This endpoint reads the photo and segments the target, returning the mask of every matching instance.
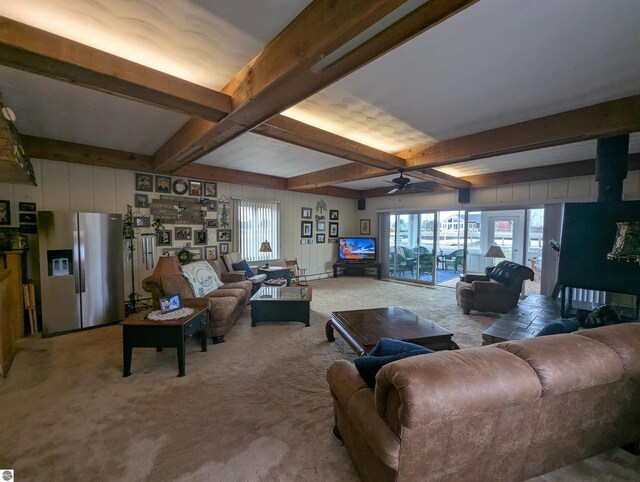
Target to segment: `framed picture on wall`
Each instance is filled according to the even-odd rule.
[[[205,182],[204,185],[204,196],[209,197],[217,197],[217,183],[213,182]]]
[[[140,173],[135,173],[135,190],[140,191],[144,191],[151,192],[153,189],[153,175],[146,174]]]
[[[192,238],[192,228],[190,227],[174,227],[174,233],[176,242],[177,241],[190,241]]]
[[[194,196],[198,196],[198,197],[202,196],[202,183],[203,182],[199,181],[190,180],[189,183],[189,195]]]
[[[0,200],[0,225],[10,225],[11,223],[10,204],[10,200]]]
[[[325,225],[325,221],[317,221],[316,224],[316,230],[319,232],[324,232],[326,228]]]
[[[312,210],[311,208],[303,207],[301,209],[301,218],[304,219],[311,219],[312,217]]]
[[[229,243],[219,243],[219,251],[221,255],[224,254],[228,254],[229,252]]]
[[[34,212],[36,211],[36,204],[32,202],[20,202],[19,205],[19,211]]]
[[[171,176],[163,176],[155,175],[155,191],[161,193],[171,193]]]
[[[207,208],[207,211],[217,211],[218,209],[218,201],[215,199],[211,200],[208,200],[210,201],[206,204]]]
[[[329,219],[332,220],[339,220],[339,211],[337,210],[330,210],[329,213]]]
[[[301,237],[304,238],[311,238],[313,234],[313,223],[310,221],[302,221],[301,224]]]
[[[360,234],[363,235],[370,235],[370,220],[368,219],[361,219],[360,222]]]
[[[160,246],[171,246],[172,244],[172,232],[169,230],[159,230],[157,236],[157,244]]]
[[[227,242],[231,241],[231,230],[229,229],[218,229],[217,232],[217,241],[223,241]]]
[[[36,218],[36,214],[34,213],[20,213],[19,215],[19,219],[20,223],[26,223],[30,224],[32,223],[36,223],[37,219]]]
[[[209,228],[217,228],[218,226],[218,220],[216,219],[207,219],[206,222],[206,227]]]
[[[339,231],[338,227],[339,227],[338,223],[334,223],[330,222],[329,225],[329,237],[338,237],[339,235]]]
[[[146,194],[140,194],[136,193],[134,201],[135,207],[144,208],[148,208],[148,195]]]
[[[218,259],[218,247],[216,246],[207,246],[203,249],[205,249],[205,259],[208,260],[214,260]]]
[[[150,217],[148,216],[133,216],[134,227],[138,228],[149,227],[150,227]]]
[[[316,243],[325,243],[325,234],[323,233],[317,233],[316,236]]]
[[[197,245],[206,245],[208,242],[208,233],[206,229],[202,229],[204,230],[198,230],[194,231],[195,241],[194,239],[194,244]]]

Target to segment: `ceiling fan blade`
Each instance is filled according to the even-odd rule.
[[[391,194],[396,192],[400,190],[398,187],[396,187],[392,189],[386,194]]]

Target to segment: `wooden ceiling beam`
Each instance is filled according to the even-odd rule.
[[[252,132],[271,138],[355,162],[384,169],[393,169],[404,168],[406,163],[404,159],[394,155],[365,145],[309,125],[282,115],[277,115],[254,129]]]
[[[472,185],[467,181],[430,168],[424,168],[426,169],[412,170],[408,171],[406,175],[426,181],[435,182],[443,186],[451,188],[468,188]]]
[[[247,131],[252,129],[289,107],[305,99],[346,75],[472,4],[478,0],[430,0],[321,70],[313,67],[320,61],[374,25],[405,2],[401,0],[361,0],[355,1],[315,0],[281,32],[246,66],[222,90],[233,98],[233,111],[200,139],[194,143],[205,148],[190,156],[183,156],[189,149],[188,144],[178,151],[183,154],[172,157],[159,154],[153,157],[156,170],[173,172]]]
[[[408,149],[395,154],[407,160],[407,166],[416,168],[440,166],[571,143],[640,131],[640,94],[552,115],[440,142],[421,148]]]
[[[122,151],[74,143],[25,135],[21,135],[23,145],[28,157],[33,158],[58,161],[128,170],[135,170],[149,172],[152,164],[150,156]]]
[[[381,176],[391,174],[387,170],[361,164],[353,164],[340,166],[297,176],[288,179],[287,188],[290,190],[305,190],[328,186],[339,183],[353,181]]]
[[[0,17],[0,64],[115,95],[188,114],[195,117],[211,121],[219,121],[231,111],[231,99],[228,95],[212,90],[73,41],[4,17]]]

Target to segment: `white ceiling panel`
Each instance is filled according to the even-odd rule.
[[[200,159],[197,163],[288,178],[350,163],[346,160],[248,132]]]
[[[149,155],[154,153],[171,135],[190,118],[186,115],[140,103],[29,73],[0,66],[0,86],[6,105],[12,108],[17,117],[16,126],[19,131],[26,135],[48,138]]]
[[[640,38],[638,27],[640,16],[640,2],[632,0],[605,2],[598,0],[483,0],[371,63],[287,111],[287,115],[330,131],[372,145],[390,133],[395,137],[386,150],[415,147],[428,139],[442,140],[640,93]]]
[[[141,64],[213,89],[220,89],[254,57],[265,45],[309,4],[309,0],[107,0],[8,0],[0,2],[0,15],[79,42]]]

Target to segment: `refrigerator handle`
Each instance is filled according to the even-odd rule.
[[[86,292],[85,267],[85,240],[84,233],[80,232],[79,238],[80,242],[79,241],[80,267],[80,292]]]
[[[81,277],[80,272],[79,251],[78,234],[78,230],[74,230],[73,235],[74,239],[73,250],[74,284],[75,292],[76,294],[80,293],[80,279]]]

